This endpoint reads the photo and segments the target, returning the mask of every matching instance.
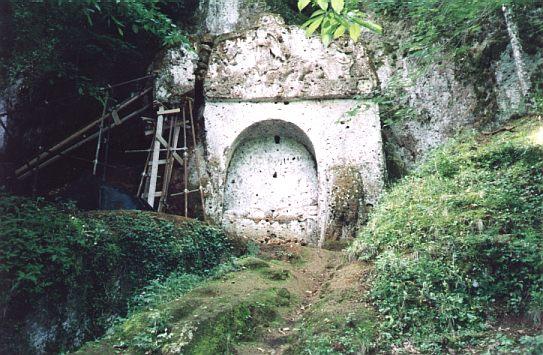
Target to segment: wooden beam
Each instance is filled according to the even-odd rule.
[[[157,119],[155,131],[155,138],[151,162],[151,170],[147,200],[148,204],[152,207],[154,207],[156,187],[157,181],[158,169],[160,154],[160,141],[162,133],[163,127],[163,121],[164,119],[162,115],[158,115]],[[161,107],[159,111],[163,111],[163,107]]]
[[[158,112],[157,111],[157,115],[168,115],[177,113],[181,113],[180,108],[174,108],[176,109],[162,110]]]

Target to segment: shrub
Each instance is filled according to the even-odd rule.
[[[515,132],[507,132],[492,136],[466,135],[437,150],[415,174],[404,179],[386,194],[372,216],[369,222],[349,251],[359,258],[376,260],[376,271],[372,286],[371,295],[383,320],[382,328],[384,336],[396,344],[408,339],[422,347],[437,349],[443,346],[460,346],[484,328],[487,322],[507,314],[522,314],[529,312],[536,321],[540,317],[543,261],[543,148],[529,138],[540,125],[537,120],[526,119],[516,123]]]
[[[4,315],[1,329],[13,329],[41,307],[55,309],[75,298],[77,305],[77,312],[83,314],[91,320],[87,335],[100,333],[114,316],[126,313],[128,300],[152,280],[163,280],[172,272],[187,274],[186,280],[194,281],[206,276],[210,270],[232,255],[234,247],[219,229],[192,220],[168,221],[153,213],[141,212],[99,212],[82,214],[69,205],[59,206],[39,200],[34,200],[2,194],[0,198],[0,267],[0,309]]]

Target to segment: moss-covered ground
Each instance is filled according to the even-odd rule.
[[[59,205],[39,199],[24,198],[0,192],[0,334],[0,353],[26,353],[43,352],[54,353],[71,350],[82,342],[100,335],[110,326],[112,318],[126,315],[128,310],[140,305],[147,305],[187,291],[210,276],[219,265],[224,265],[235,255],[243,252],[244,246],[227,238],[221,230],[198,221],[152,213],[120,211],[82,212],[69,205]]]
[[[360,262],[349,263],[344,254],[315,248],[291,246],[271,248],[257,256],[249,256],[235,260],[235,270],[203,283],[189,292],[171,301],[140,309],[111,328],[109,334],[97,341],[88,343],[77,353],[86,354],[142,354],[146,353],[187,354],[327,353],[361,353],[374,348],[375,330],[375,320],[373,312],[360,296],[364,291],[364,281],[372,267]]]

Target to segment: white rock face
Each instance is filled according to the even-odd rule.
[[[194,71],[196,66],[197,56],[195,52],[188,49],[183,46],[179,46],[178,48],[166,50],[158,61],[155,62],[155,67],[159,69],[155,83],[156,99],[161,102],[165,102],[179,100],[179,96],[193,90],[195,82]]]
[[[257,138],[246,140],[238,146],[233,155],[227,172],[224,201],[224,221],[228,230],[237,234],[249,234],[264,237],[272,234],[284,238],[295,236],[301,239],[316,239],[317,231],[316,227],[318,190],[316,163],[312,155],[305,146],[294,139],[278,135],[265,134]],[[243,223],[237,223],[240,219]]]
[[[297,98],[311,99],[334,98],[351,98],[358,95],[367,96],[372,94],[377,85],[377,78],[372,69],[363,46],[348,40],[334,42],[326,49],[318,36],[307,38],[303,30],[295,26],[286,26],[280,17],[273,15],[264,15],[259,20],[256,27],[230,36],[225,40],[217,44],[211,57],[206,82],[206,94],[208,98],[219,99],[261,100]]]
[[[4,129],[3,130],[2,125],[0,125],[0,154],[1,154],[5,153],[6,143],[6,133]],[[5,111],[6,110],[5,105],[3,98],[0,98],[0,113]],[[4,125],[5,127],[7,124],[7,116],[0,116],[0,119]]]
[[[212,34],[221,34],[230,32],[235,29],[240,17],[240,0],[207,0],[207,7],[205,23],[206,29]]]
[[[213,49],[205,84],[206,105],[205,116],[208,177],[206,208],[207,215],[233,233],[258,239],[262,237],[297,238],[313,244],[323,244],[327,235],[339,239],[353,235],[366,205],[375,203],[384,186],[384,163],[379,112],[376,104],[352,98],[371,95],[377,84],[377,78],[362,46],[351,41],[338,41],[326,49],[318,37],[307,38],[301,29],[285,25],[280,17],[266,14],[250,29],[225,36]],[[343,189],[334,186],[341,181]]]
[[[206,209],[208,216],[224,226],[227,230],[251,237],[291,235],[317,245],[323,241],[326,233],[330,212],[330,199],[336,168],[341,165],[355,167],[362,177],[365,203],[375,204],[384,186],[384,164],[378,107],[372,103],[362,103],[357,100],[304,100],[289,103],[253,102],[208,102],[204,113],[206,129],[207,163],[210,179],[207,189]],[[276,135],[280,143],[276,144]],[[352,196],[356,200],[361,196]]]
[[[322,244],[327,234],[339,239],[353,236],[367,204],[375,204],[383,188],[385,172],[378,105],[359,98],[372,96],[378,82],[364,47],[349,40],[338,41],[325,48],[319,37],[307,38],[303,30],[285,24],[279,16],[265,14],[245,30],[219,36],[212,51],[204,86],[206,101],[204,114],[205,126],[205,142],[195,150],[199,156],[205,154],[205,171],[200,171],[204,179],[206,195],[205,205],[206,215],[232,233],[255,238],[269,237],[296,238],[314,244]],[[164,102],[175,100],[177,96],[193,88],[195,54],[182,48],[165,52],[157,81],[157,99]],[[208,1],[208,18],[219,19],[217,23],[207,23],[207,27],[219,34],[239,27],[242,19],[235,19],[235,6],[246,8],[250,2],[243,0]],[[232,1],[232,13],[210,16],[211,11],[221,14],[227,1]],[[198,184],[197,175],[194,168],[189,178],[191,185]],[[339,230],[330,232],[331,227]]]
[[[477,102],[477,98],[473,87],[459,81],[454,72],[454,66],[449,64],[435,65],[423,75],[415,75],[416,71],[421,69],[416,64],[403,59],[402,74],[405,81],[411,85],[406,85],[406,91],[409,105],[418,115],[426,118],[426,120],[411,120],[393,125],[391,128],[400,143],[402,158],[407,163],[409,168],[413,167],[417,160],[425,156],[428,152],[441,144],[463,128],[472,125],[475,121],[476,117],[474,113]]]

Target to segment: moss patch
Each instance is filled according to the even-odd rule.
[[[279,317],[281,313],[297,301],[297,291],[289,277],[292,267],[289,263],[277,261],[271,264],[253,256],[238,260],[236,264],[244,267],[240,271],[227,274],[208,282],[173,301],[159,305],[155,308],[141,309],[112,328],[109,334],[97,343],[90,343],[80,350],[80,354],[95,351],[110,352],[118,348],[128,353],[143,353],[147,352],[201,354],[229,353],[237,342],[254,339],[263,328]]]

